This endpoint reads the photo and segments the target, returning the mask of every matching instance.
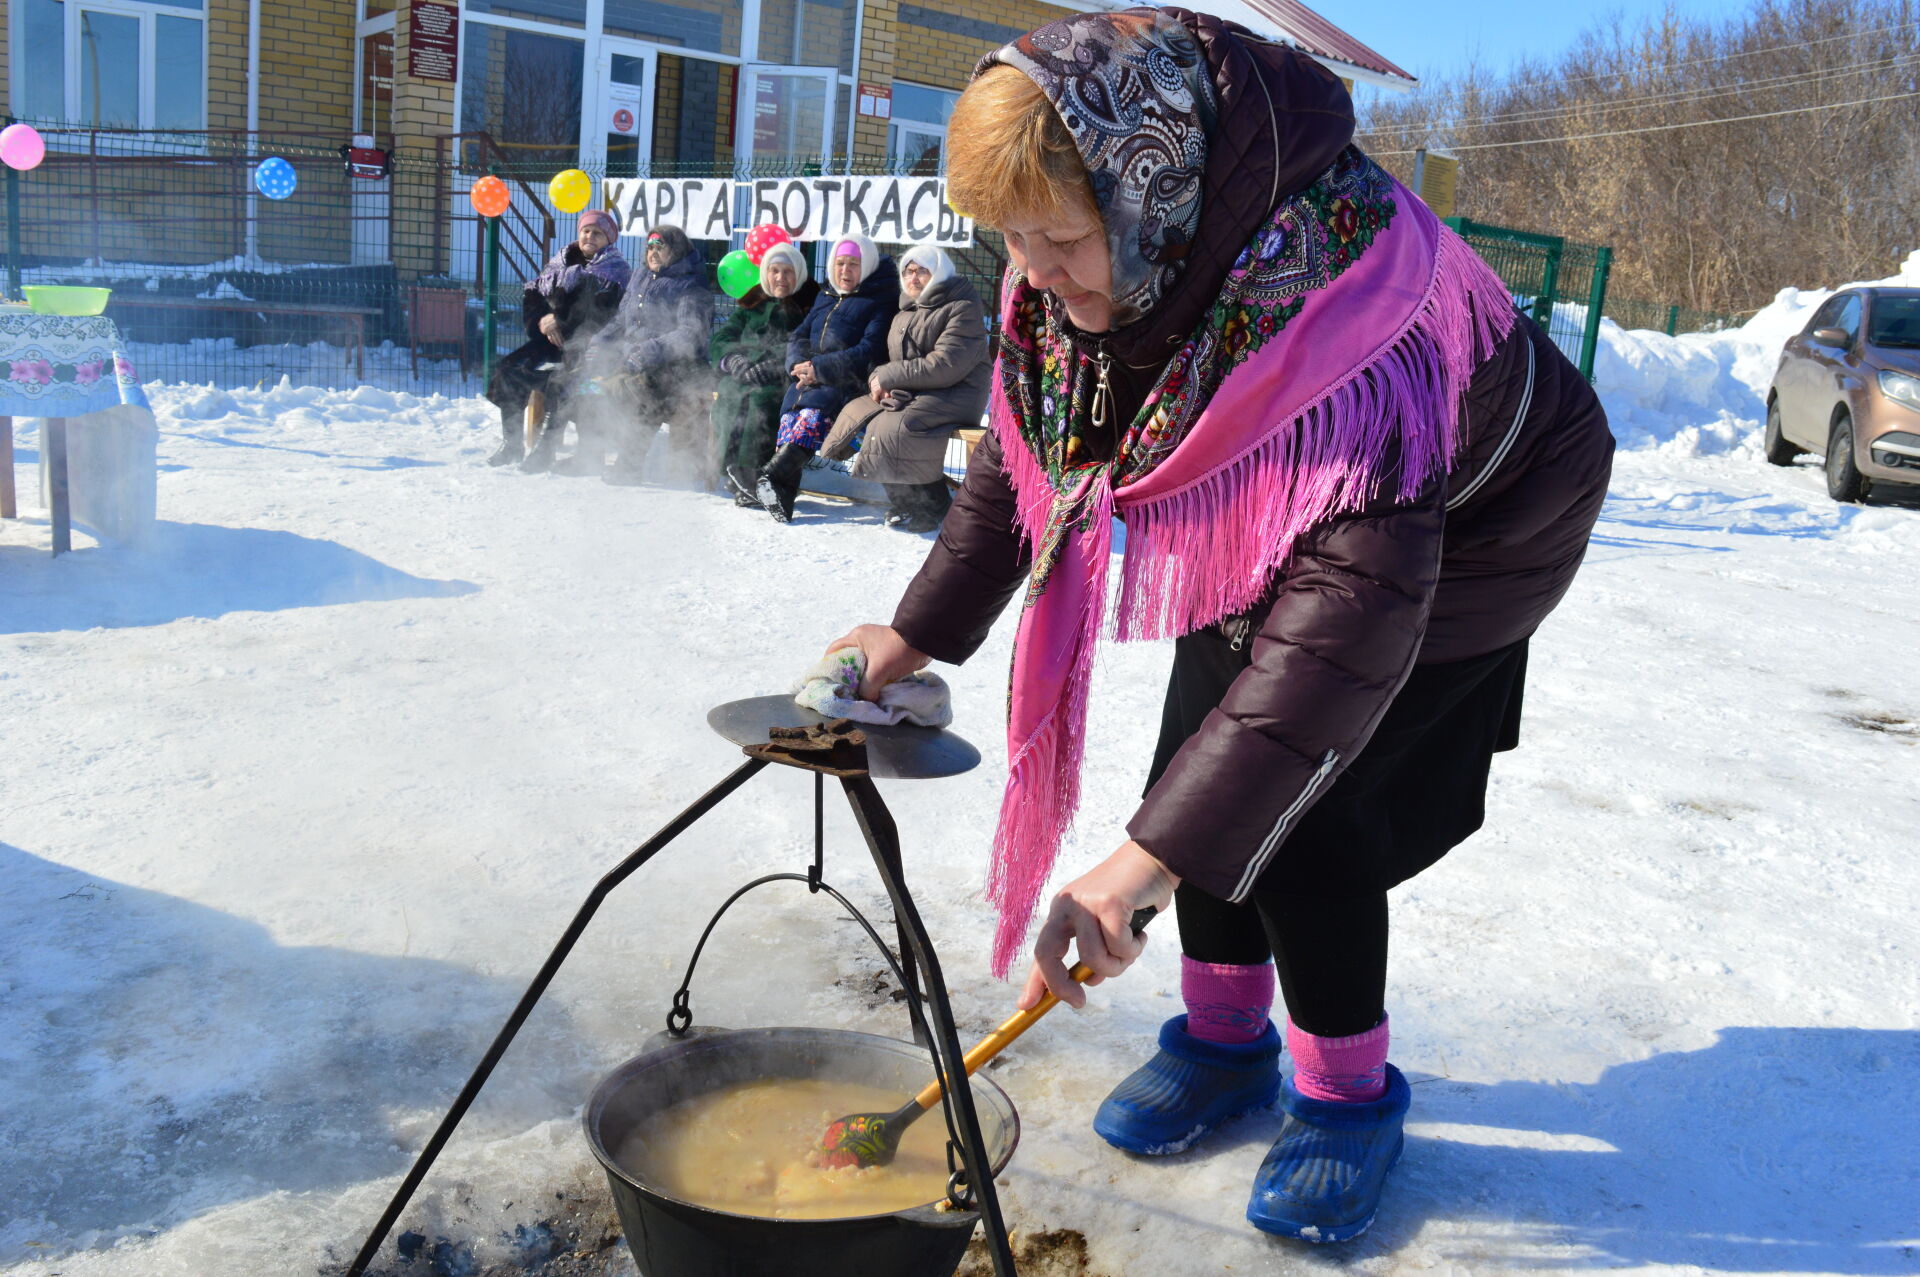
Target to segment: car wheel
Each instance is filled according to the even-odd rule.
[[[1778,466],[1789,466],[1804,450],[1787,440],[1782,431],[1777,400],[1770,400],[1767,406],[1764,440],[1765,457],[1769,463]]]
[[[1832,499],[1842,502],[1856,502],[1865,495],[1866,481],[1858,470],[1854,454],[1854,434],[1850,416],[1843,411],[1835,420],[1830,430],[1824,467],[1827,490]]]

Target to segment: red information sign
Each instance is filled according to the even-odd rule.
[[[434,0],[411,0],[408,73],[412,78],[452,82],[457,79],[459,23],[457,5]]]

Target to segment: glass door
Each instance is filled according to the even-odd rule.
[[[597,74],[590,83],[591,98],[583,112],[583,153],[590,164],[600,165],[606,178],[629,178],[641,176],[650,157],[654,115],[655,53],[645,46],[612,39],[602,39]]]
[[[818,161],[833,155],[832,136],[837,74],[833,68],[802,68],[751,63],[741,68],[735,156],[753,172],[786,171],[798,160]]]

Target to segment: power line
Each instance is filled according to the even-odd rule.
[[[1799,41],[1660,64],[1657,70],[1668,71],[1704,63],[1719,63],[1792,49],[1811,48],[1843,40],[1853,40],[1894,31],[1920,29],[1920,23],[1902,22],[1880,27],[1857,30],[1809,41]],[[1507,88],[1522,88],[1589,80],[1617,78],[1622,72],[1595,72],[1584,74],[1558,75],[1537,80],[1508,82]]]
[[[1576,135],[1503,142],[1478,143],[1451,147],[1451,151],[1469,151],[1600,139],[1763,119],[1920,97],[1920,91],[1916,91],[1834,103],[1828,103],[1741,116]],[[1371,157],[1410,155],[1415,154],[1415,149],[1401,149],[1390,151],[1367,151]]]
[[[1897,69],[1904,63],[1920,57],[1920,51],[1904,51],[1867,62],[1809,71],[1794,72],[1727,85],[1716,85],[1577,104],[1582,112],[1603,114],[1669,104],[1682,105],[1753,92],[1791,89],[1834,77],[1875,74]],[[1377,135],[1423,127],[1428,131],[1531,122],[1561,117],[1568,112],[1569,104],[1439,119],[1430,117],[1421,124],[1391,124],[1357,131],[1363,135]]]

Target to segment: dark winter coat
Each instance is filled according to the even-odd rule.
[[[545,340],[539,324],[549,313],[557,319],[568,352],[584,349],[584,340],[599,332],[615,316],[633,272],[617,246],[610,245],[588,260],[577,244],[568,244],[523,291],[522,326],[530,340]],[[581,344],[572,343],[576,334],[584,338]]]
[[[792,383],[782,399],[782,414],[805,408],[821,409],[830,421],[850,399],[867,393],[867,377],[885,359],[888,328],[898,307],[899,283],[897,268],[891,257],[883,257],[869,276],[851,294],[840,294],[830,286],[822,289],[813,306],[789,340],[786,357],[789,369],[802,362],[812,361],[819,384],[804,388]]]
[[[1260,606],[1224,624],[1253,645],[1253,662],[1173,760],[1127,826],[1129,835],[1194,886],[1224,899],[1244,899],[1249,875],[1366,744],[1413,666],[1457,661],[1495,651],[1531,634],[1568,589],[1605,495],[1614,444],[1601,405],[1583,377],[1533,322],[1521,316],[1511,336],[1474,372],[1463,407],[1467,454],[1453,471],[1404,504],[1385,497],[1305,534]],[[1278,193],[1302,190],[1350,142],[1351,106],[1331,74],[1285,47],[1231,38],[1209,19],[1197,28],[1222,95],[1219,138],[1211,139],[1201,229],[1181,283],[1152,314],[1105,340],[1115,356],[1118,421],[1131,421],[1160,364],[1143,353],[1173,345],[1211,302],[1188,294],[1191,284],[1212,291]],[[972,654],[1022,582],[1029,564],[996,437],[989,433],[975,452],[967,478],[926,561],[900,603],[893,624],[909,644],[941,660],[960,662]],[[1288,123],[1274,139],[1267,98]]]
[[[989,396],[991,366],[984,316],[975,286],[962,275],[928,285],[918,300],[906,301],[891,323],[888,341],[889,361],[875,369],[870,380],[905,401],[901,408],[886,407],[869,396],[852,399],[842,411],[822,449],[823,455],[838,458],[865,431],[854,473],[877,482],[907,485],[927,484],[943,478],[946,442],[954,427],[979,425]]]
[[[704,375],[713,315],[713,296],[706,283],[703,255],[691,245],[684,254],[657,273],[644,269],[636,273],[613,321],[598,337],[593,360],[596,373],[607,375],[623,372],[655,378],[685,374]]]
[[[775,300],[756,288],[748,292],[709,340],[709,356],[717,372],[713,421],[718,429],[749,417],[777,419],[785,389],[791,385],[786,357],[790,334],[809,312],[821,288],[810,279],[788,298]]]

